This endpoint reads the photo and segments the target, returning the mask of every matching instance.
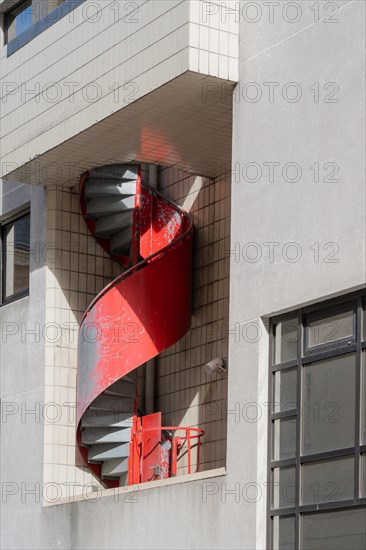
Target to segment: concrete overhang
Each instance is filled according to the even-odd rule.
[[[82,15],[82,6],[88,6],[88,0],[75,10],[72,22],[66,17],[8,58],[3,50],[1,57],[3,79],[1,121],[1,176],[5,179],[32,184],[74,186],[82,173],[93,166],[124,162],[139,162],[173,166],[194,174],[214,177],[228,170],[231,163],[232,102],[233,92],[238,76],[238,24],[234,17],[223,18],[222,4],[227,11],[229,2],[199,2],[195,0],[153,0],[139,3],[138,21],[133,27],[113,21],[112,12],[103,7],[102,16],[90,32]]]

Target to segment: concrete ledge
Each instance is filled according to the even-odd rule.
[[[44,503],[43,506],[46,507],[66,504],[84,501],[88,501],[92,502],[100,499],[106,497],[131,494],[152,489],[157,489],[162,487],[203,480],[226,476],[226,468],[222,467],[217,469],[209,470],[192,474],[179,476],[172,478],[143,483],[141,484],[128,486],[111,489],[102,489],[98,491],[87,493],[87,495],[79,495],[61,499],[53,503]]]

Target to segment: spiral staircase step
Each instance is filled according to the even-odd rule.
[[[87,445],[101,444],[108,443],[129,443],[130,440],[131,430],[130,428],[86,428],[82,431],[81,436],[81,440],[82,444]]]
[[[124,182],[109,180],[95,179],[91,181],[88,181],[85,187],[84,195],[85,199],[89,199],[101,197],[108,197],[112,196],[123,197],[131,196],[136,194],[137,182],[135,181],[130,181]]]
[[[89,180],[103,178],[101,179],[124,180],[135,180],[138,176],[138,165],[134,165],[108,165],[94,168],[91,172],[88,179]]]
[[[122,459],[118,458],[116,459],[108,460],[103,462],[102,469],[102,477],[119,477],[128,472],[128,458]]]
[[[95,410],[112,411],[122,413],[129,413],[134,410],[134,398],[120,397],[107,395],[103,393],[99,396],[91,403],[90,408],[91,410]]]
[[[89,409],[84,415],[82,420],[81,427],[89,427],[132,427],[132,422],[133,414],[129,412],[128,413],[124,412],[113,412],[101,410]]]
[[[132,228],[129,227],[112,236],[110,240],[110,249],[112,254],[120,254],[127,253],[130,249],[132,237]]]
[[[88,201],[86,207],[88,216],[92,218],[98,218],[104,216],[121,212],[125,212],[133,210],[135,206],[135,197],[134,195],[124,198],[117,197],[97,198],[92,199]]]
[[[115,459],[127,458],[129,455],[129,443],[123,443],[121,444],[107,444],[93,445],[89,447],[88,452],[88,458],[89,462],[97,461],[101,461]]]

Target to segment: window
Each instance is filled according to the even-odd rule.
[[[23,0],[5,14],[5,30],[6,28],[5,39],[6,43],[18,36],[31,27],[37,22],[46,17],[55,9],[66,0]]]
[[[293,314],[273,319],[271,324],[270,383],[270,446],[269,481],[270,493],[268,501],[270,527],[269,532],[269,547],[275,550],[290,549],[337,549],[364,550],[366,546],[366,300],[364,292],[328,304],[305,309]]]
[[[28,294],[29,292],[29,267],[30,245],[30,214],[28,213],[10,222],[1,226],[2,248],[2,303],[7,303]]]
[[[18,36],[33,25],[33,19],[32,0],[26,0],[17,5],[16,7],[6,13],[5,18],[5,26],[6,32],[5,41],[7,42]]]

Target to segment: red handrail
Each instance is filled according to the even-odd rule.
[[[188,227],[184,230],[183,234],[175,239],[169,244],[163,248],[155,252],[132,266],[104,287],[88,306],[81,319],[80,326],[81,327],[90,312],[96,303],[106,294],[120,282],[139,269],[157,257],[165,254],[172,248],[185,239],[193,232],[193,222],[189,213],[184,210],[162,194],[145,182],[141,182],[141,186],[150,191],[154,195],[161,199],[164,202],[170,205],[180,216],[180,217],[188,222]],[[82,182],[82,191],[84,184],[86,182]]]
[[[205,434],[204,430],[200,428],[179,426],[166,426],[162,427],[141,428],[133,433],[132,437],[140,436],[144,433],[148,433],[156,431],[172,431],[174,432],[184,431],[186,436],[175,435],[175,433],[172,436],[172,454],[171,477],[177,476],[178,450],[178,446],[181,441],[183,445],[186,440],[188,443],[187,455],[188,463],[188,474],[191,474],[191,448],[192,450],[191,441],[193,439],[197,439],[197,461],[196,472],[198,472],[200,466],[199,462],[200,458],[200,438]],[[140,454],[140,460],[143,458]]]

